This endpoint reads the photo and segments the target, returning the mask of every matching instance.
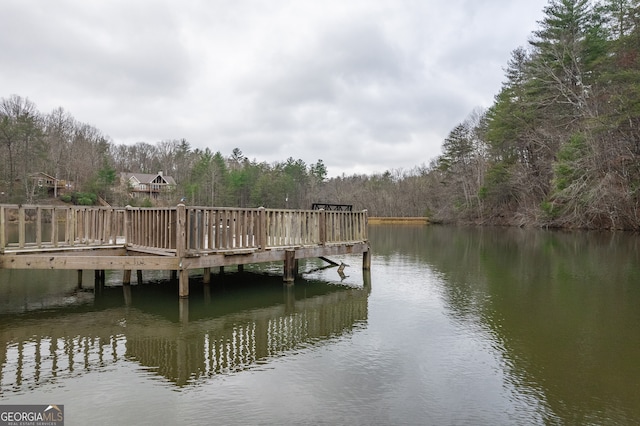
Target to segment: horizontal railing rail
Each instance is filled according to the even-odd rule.
[[[137,208],[129,206],[125,208],[70,206],[0,205],[0,250],[11,249],[44,249],[83,246],[123,246],[160,251],[166,254],[180,256],[190,253],[200,253],[224,251],[251,251],[282,247],[299,247],[367,241],[367,212],[252,208],[188,207],[183,205],[167,208]]]

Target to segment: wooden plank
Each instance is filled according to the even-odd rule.
[[[56,247],[58,246],[58,211],[54,206],[51,210],[51,231],[50,240],[53,246]]]
[[[177,207],[177,213],[176,236],[176,255],[178,259],[183,257],[187,247],[186,244],[187,240],[186,223],[186,209],[184,204],[179,204]]]
[[[36,234],[35,239],[36,245],[40,247],[42,244],[42,208],[37,206],[36,211]]]
[[[221,252],[224,256],[233,256],[253,253],[257,250],[254,248],[236,248],[234,249],[228,250]]]
[[[69,244],[74,245],[76,241],[78,226],[77,220],[78,216],[78,210],[75,208],[71,209],[70,209],[69,232]]]
[[[99,210],[91,209],[91,218],[92,222],[91,222],[89,227],[93,229],[90,231],[91,237],[91,243],[94,244],[101,240],[101,236],[103,229],[102,230],[103,225],[102,223],[103,211]]]
[[[222,253],[208,255],[199,257],[185,258],[182,261],[183,268],[194,269],[209,267],[230,266],[244,264],[284,261],[286,248],[281,249],[260,251],[259,250],[244,254],[238,254],[234,256],[228,256]],[[331,256],[351,254],[361,254],[370,249],[367,243],[361,242],[348,245],[319,246],[313,247],[299,247],[295,249],[296,259],[325,257]]]
[[[320,244],[324,244],[326,242],[327,238],[326,232],[327,228],[327,216],[325,211],[324,210],[320,210],[319,214],[318,223],[318,232],[319,242]]]
[[[220,247],[222,249],[227,249],[230,247],[229,240],[230,240],[229,235],[229,226],[230,218],[229,211],[225,210],[222,213],[222,220],[221,227],[222,235],[222,239]]]
[[[101,251],[108,250],[123,250],[125,249],[124,245],[119,245],[115,246],[111,245],[76,246],[65,245],[36,247],[35,243],[31,243],[20,249],[17,244],[10,244],[5,249],[5,253],[10,254],[23,254],[30,255],[42,253],[58,253],[66,255],[72,255],[77,252],[90,253],[94,255],[102,255]]]
[[[162,224],[161,219],[161,211],[155,211],[153,215],[154,216],[153,233],[154,239],[152,243],[152,246],[156,247],[160,247],[161,235]]]
[[[6,216],[6,211],[4,206],[0,206],[0,251],[4,249],[7,243],[6,234],[6,227],[7,223]]]
[[[56,255],[5,255],[0,258],[0,267],[7,269],[61,269],[65,270],[90,269],[104,269],[108,270],[129,269],[154,270],[170,270],[179,268],[179,260],[174,257],[150,256],[92,256],[82,255],[78,256]]]
[[[90,244],[92,240],[92,230],[96,227],[93,224],[93,219],[92,210],[85,208],[82,215],[84,228],[84,232],[82,238],[85,244]]]
[[[248,213],[246,210],[238,211],[238,224],[236,236],[236,245],[239,249],[247,246],[247,230],[246,232],[247,226],[247,217]]]
[[[176,257],[176,249],[169,249],[149,247],[145,246],[134,245],[130,245],[126,247],[128,251],[133,252],[152,254],[163,256],[171,256]]]
[[[193,248],[192,243],[192,234],[194,230],[193,221],[193,219],[194,213],[192,209],[188,209],[187,211],[186,209],[186,214],[185,218],[186,220],[185,224],[186,230],[186,244],[185,246],[187,250]]]
[[[207,228],[206,224],[207,216],[207,209],[201,209],[199,213],[198,222],[198,239],[199,243],[198,248],[202,249],[205,248],[207,237]]]
[[[206,221],[206,231],[207,237],[206,242],[205,249],[211,249],[214,245],[214,239],[213,241],[214,235],[214,212],[211,210],[207,210]]]
[[[246,240],[245,231],[247,219],[247,210],[243,210],[238,212],[237,216],[238,222],[236,230],[236,247],[241,248],[246,247]]]
[[[256,232],[257,236],[256,243],[260,250],[265,250],[267,242],[267,215],[266,210],[263,206],[258,210],[257,217],[257,228]]]
[[[117,212],[114,208],[113,210],[108,210],[106,214],[105,231],[105,236],[106,242],[111,242],[115,243],[117,234],[115,228],[115,223],[117,219]]]
[[[18,240],[19,247],[24,247],[25,245],[25,209],[26,208],[23,207],[19,208],[18,218],[19,216],[18,223],[19,230],[18,228],[19,237]]]
[[[170,218],[169,217],[169,213],[166,209],[161,212],[161,224],[162,228],[161,239],[161,243],[160,243],[162,248],[169,248],[169,244],[167,236],[168,236],[168,230],[170,226],[169,223]]]

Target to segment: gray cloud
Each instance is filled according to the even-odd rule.
[[[489,106],[502,81],[502,70],[512,49],[525,44],[547,0],[486,1],[452,0],[381,0],[266,2],[255,0],[185,0],[179,4],[167,1],[83,1],[30,2],[7,0],[0,3],[0,98],[15,94],[31,98],[44,113],[60,105],[81,121],[93,124],[118,143],[149,142],[184,137],[195,147],[219,150],[226,155],[235,147],[259,161],[273,162],[292,157],[311,163],[323,158],[331,175],[375,172],[417,166],[436,156],[447,133],[476,106]]]

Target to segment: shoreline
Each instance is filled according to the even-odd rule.
[[[396,224],[419,225],[425,225],[429,224],[429,219],[426,217],[369,217],[368,220],[369,225],[390,224]]]

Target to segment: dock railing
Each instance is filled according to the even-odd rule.
[[[124,244],[124,210],[102,207],[56,206],[22,205],[0,205],[0,250],[11,249],[32,250],[53,249],[67,247],[98,246],[115,246]]]
[[[196,253],[257,251],[283,247],[303,247],[367,241],[367,211],[356,212],[344,211],[300,210],[254,208],[250,209],[232,208],[179,206],[167,208],[127,208],[67,206],[6,205],[0,205],[0,252],[13,251],[41,251],[88,247],[123,247],[171,256],[182,256]]]
[[[203,207],[186,207],[186,250],[191,251],[262,250],[277,247],[300,247],[350,242],[367,240],[367,212],[346,212],[315,210],[289,210],[260,208],[256,209],[246,209]]]

